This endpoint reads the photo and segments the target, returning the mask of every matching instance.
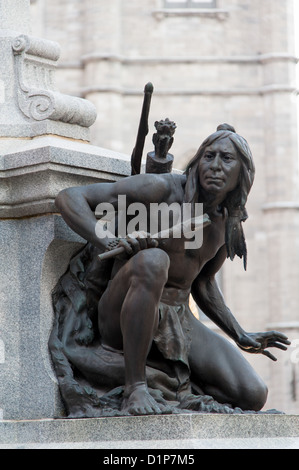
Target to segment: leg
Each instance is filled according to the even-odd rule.
[[[167,279],[169,264],[169,259],[165,252],[156,248],[141,251],[131,258],[119,271],[109,285],[99,303],[99,328],[103,343],[117,349],[123,349],[125,362],[125,396],[123,408],[134,414],[161,413],[161,408],[149,394],[147,390],[145,372],[146,361],[158,323],[158,308],[161,295]]]
[[[198,381],[205,394],[210,395],[217,401],[221,403],[229,403],[234,407],[238,407],[244,410],[250,410],[259,411],[265,404],[267,397],[267,388],[263,381],[256,373],[237,348],[224,338],[210,330],[200,323],[196,318],[192,319],[193,335],[190,353],[190,364],[194,381]]]

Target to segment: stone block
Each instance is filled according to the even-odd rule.
[[[1,417],[5,419],[51,418],[63,415],[64,411],[61,403],[56,376],[53,371],[48,349],[48,342],[53,320],[51,292],[60,277],[67,269],[69,258],[86,242],[68,228],[55,207],[55,198],[59,191],[67,187],[93,183],[101,181],[114,181],[130,174],[130,159],[126,156],[81,142],[49,136],[32,139],[3,139],[0,143],[0,176],[1,180],[0,201],[0,259],[1,263],[0,284],[0,298],[1,302],[0,319],[0,401]]]
[[[0,318],[2,351],[5,347],[5,353],[0,364],[0,405],[5,419],[46,418],[61,413],[61,407],[56,378],[53,372],[48,352],[48,338],[52,325],[52,316],[51,291],[60,276],[66,270],[68,261],[72,254],[83,245],[84,240],[69,232],[61,218],[57,214],[32,218],[1,220],[0,225],[1,293],[1,314]]]
[[[1,0],[0,5],[0,30],[8,30],[21,31],[29,33],[31,29],[30,6],[30,0]]]
[[[45,448],[114,449],[173,449],[232,448],[299,448],[299,417],[290,415],[211,415],[195,413],[189,414],[156,416],[80,419],[74,419],[7,421],[0,422],[0,448]]]

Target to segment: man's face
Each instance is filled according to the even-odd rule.
[[[239,180],[239,176],[241,167],[241,163],[236,150],[229,138],[223,138],[215,142],[206,148],[204,153],[199,162],[199,178],[201,186],[206,192],[225,197],[229,192],[236,188]]]

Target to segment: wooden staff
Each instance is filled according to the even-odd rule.
[[[133,151],[131,157],[131,175],[140,174],[142,157],[145,139],[146,135],[147,135],[149,130],[148,125],[148,118],[150,106],[151,98],[154,88],[150,82],[145,85],[144,92],[144,98],[140,121],[137,136],[136,143]]]
[[[204,213],[204,215],[194,218],[182,223],[177,224],[169,230],[165,230],[154,235],[150,238],[156,239],[169,238],[176,238],[184,232],[185,237],[199,230],[204,228],[209,225],[210,225],[211,221],[208,215]],[[103,260],[113,258],[125,252],[125,248],[121,246],[109,251],[103,253],[98,255],[99,260]]]

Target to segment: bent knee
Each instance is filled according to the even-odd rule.
[[[258,380],[254,383],[249,383],[245,390],[241,391],[240,397],[239,398],[240,402],[239,407],[244,410],[248,410],[259,411],[263,408],[267,400],[268,394],[268,389],[265,383],[261,380]]]
[[[168,271],[170,263],[169,257],[166,252],[157,248],[151,248],[149,249],[143,250],[136,254],[132,259],[131,267],[133,276],[142,282],[146,284],[150,284],[152,285],[156,283],[161,284],[166,282],[168,278]]]

